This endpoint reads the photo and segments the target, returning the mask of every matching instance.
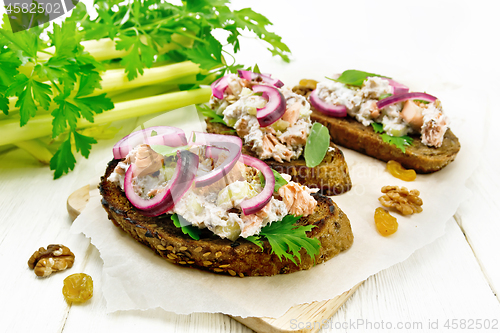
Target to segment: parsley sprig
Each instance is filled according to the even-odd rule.
[[[185,220],[182,218],[183,217],[176,214],[173,214],[170,216],[173,223],[177,228],[181,228],[182,232],[187,235],[189,235],[192,239],[197,240],[201,239],[200,238],[201,230],[198,228],[186,222],[180,220]]]
[[[379,123],[373,122],[371,123],[373,130],[374,128],[375,133],[379,133],[383,141],[387,143],[392,144],[394,145],[404,153],[406,152],[406,146],[411,146],[413,142],[413,138],[409,136],[392,136],[384,132],[383,125]]]
[[[288,259],[297,264],[296,258],[301,263],[301,256],[300,251],[303,247],[309,256],[313,258],[318,254],[321,245],[319,240],[315,238],[311,238],[307,237],[306,233],[314,228],[314,225],[298,226],[294,224],[302,217],[300,216],[286,215],[281,222],[275,222],[262,228],[259,235],[245,238],[263,249],[262,240],[267,239],[272,249],[272,253],[276,254],[280,260],[284,259]]]

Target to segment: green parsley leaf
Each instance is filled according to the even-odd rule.
[[[0,63],[2,64],[0,67],[0,84],[6,87],[12,83],[15,76],[19,73],[18,68],[22,63],[18,57],[15,52],[10,51],[5,48],[0,48]],[[5,43],[3,36],[0,40],[0,45],[5,45]]]
[[[373,122],[371,124],[373,129],[375,132],[376,133],[382,133],[384,132],[383,125],[381,123]]]
[[[55,138],[64,132],[68,126],[72,129],[76,128],[77,121],[80,115],[80,110],[77,106],[70,102],[66,100],[67,96],[63,93],[55,97],[54,101],[60,106],[54,110],[53,110],[51,114],[54,118],[52,122],[52,137]]]
[[[83,157],[88,158],[91,149],[91,145],[97,143],[97,142],[94,138],[86,136],[82,134],[80,134],[76,131],[72,131],[75,141],[75,146],[78,153],[79,151]]]
[[[406,152],[405,146],[411,146],[413,142],[413,138],[412,138],[408,136],[392,136],[384,132],[383,125],[379,123],[373,122],[371,124],[373,129],[375,132],[380,134],[383,141],[387,143],[392,144],[394,145],[404,153]]]
[[[355,70],[347,70],[343,72],[339,78],[333,80],[337,82],[343,83],[349,85],[361,87],[364,81],[368,77],[375,76],[382,77],[386,77],[384,76],[367,72]]]
[[[280,173],[273,169],[271,169],[274,175],[275,181],[274,192],[278,192],[279,188],[280,188],[288,183],[281,175]],[[262,188],[264,188],[265,184],[265,178],[262,173],[263,172],[259,172],[259,177]]]
[[[330,144],[330,137],[328,129],[320,123],[314,123],[312,127],[309,135],[307,139],[306,144],[304,151],[304,156],[306,163],[307,167],[314,167],[320,164],[323,160]]]
[[[0,110],[6,115],[10,114],[9,113],[9,99],[6,97],[4,92],[7,88],[7,87],[0,85]]]
[[[93,93],[96,88],[101,88],[101,86],[100,82],[102,79],[98,71],[91,71],[88,73],[84,74],[81,76],[79,88],[77,93],[76,96],[77,97],[85,96],[90,94]]]
[[[429,104],[430,102],[429,101],[419,100],[417,99],[413,101],[418,102],[425,104]]]
[[[181,228],[182,232],[185,234],[189,235],[192,239],[197,240],[201,239],[200,238],[201,230],[198,228],[190,224],[183,217],[176,214],[173,214],[170,216],[173,223],[177,228]]]
[[[150,46],[145,44],[141,41],[140,36],[131,37],[121,36],[119,41],[116,42],[116,50],[126,50],[130,52],[127,55],[123,57],[120,63],[125,69],[128,79],[131,80],[135,79],[138,75],[138,73],[142,75],[144,72],[144,67],[150,68],[154,61],[154,56],[157,52]]]
[[[262,248],[262,239],[265,238],[269,241],[272,249],[272,253],[276,254],[280,260],[288,259],[297,265],[296,257],[300,264],[301,260],[300,249],[304,248],[309,256],[313,258],[318,254],[321,244],[319,240],[307,237],[306,233],[316,227],[314,225],[298,226],[294,224],[302,217],[300,216],[296,217],[292,215],[286,215],[281,222],[274,222],[262,228],[258,236],[254,236],[246,238],[248,240]]]
[[[59,147],[57,151],[54,155],[50,161],[50,169],[54,171],[54,179],[61,177],[63,173],[67,173],[71,170],[73,170],[76,163],[75,157],[73,155],[71,148],[71,135],[64,141]]]
[[[205,38],[207,44],[199,44],[198,47],[186,50],[185,53],[191,61],[200,64],[200,68],[210,70],[216,68],[224,67],[224,63],[222,59],[222,46],[218,40],[214,38],[210,33]]]
[[[413,142],[413,138],[412,138],[408,136],[391,136],[385,133],[384,132],[381,136],[384,142],[386,142],[394,145],[404,153],[406,152],[405,146],[411,146]]]
[[[150,145],[151,149],[155,151],[157,153],[164,156],[171,156],[176,155],[177,151],[180,150],[185,150],[189,149],[189,145],[177,147],[172,147],[164,145]]]
[[[82,116],[90,122],[94,122],[93,115],[101,113],[104,111],[110,110],[114,108],[113,102],[103,94],[100,95],[84,97],[75,97],[74,100],[76,104],[80,109]]]
[[[48,110],[50,104],[52,91],[50,85],[38,81],[27,77],[22,73],[15,76],[15,81],[7,90],[6,94],[19,96],[15,106],[20,108],[20,125],[23,126],[27,123],[29,119],[35,116],[37,111],[37,107],[35,100],[38,102],[41,107]]]
[[[210,122],[223,124],[227,126],[226,122],[224,121],[222,116],[219,115],[214,111],[207,105],[203,105],[199,104],[195,106],[197,107],[196,108],[203,116],[211,119]]]

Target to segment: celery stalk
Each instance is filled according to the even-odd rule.
[[[23,149],[29,153],[33,156],[40,162],[49,166],[51,158],[54,156],[41,141],[37,139],[22,141],[15,143],[16,146]]]
[[[169,84],[196,83],[196,74],[200,73],[199,65],[189,61],[177,63],[156,67],[144,69],[144,74],[129,82],[124,69],[116,69],[108,70],[102,73],[101,89],[96,89],[92,95],[96,95],[104,93],[111,93],[120,92],[144,86],[162,83]],[[9,113],[20,109],[14,107],[18,99],[17,96],[9,97]],[[210,77],[214,80],[214,75]],[[48,110],[52,110],[56,107],[54,107]]]
[[[199,65],[189,61],[162,66],[144,69],[144,74],[131,81],[128,80],[124,69],[119,69],[107,70],[101,75],[102,79],[101,84],[102,88],[94,90],[94,95],[106,92],[111,92],[119,90],[130,89],[142,86],[155,84],[165,82],[165,83],[175,81],[184,77],[194,75],[200,72]]]
[[[202,88],[193,90],[175,92],[116,103],[114,109],[95,115],[93,123],[83,119],[78,119],[77,128],[82,128],[109,123],[114,121],[126,119],[175,109],[193,104],[207,103],[211,95],[211,88]],[[0,121],[0,127],[2,131],[0,138],[0,146],[51,135],[52,131],[52,123],[53,117],[49,114],[33,117],[25,126],[19,127],[19,119],[11,119]]]
[[[99,40],[90,40],[82,41],[81,44],[87,52],[89,52],[97,61],[101,61],[121,58],[127,55],[130,51],[126,50],[117,50],[115,41],[109,38],[103,38]],[[172,34],[172,43],[168,43],[158,48],[158,54],[163,54],[173,50],[178,49],[182,46],[187,47],[191,47],[194,40],[187,35]],[[37,56],[39,60],[47,60],[51,55],[55,53],[55,47],[49,47],[42,52],[38,52]],[[140,38],[143,43],[147,44],[147,40],[143,34]]]

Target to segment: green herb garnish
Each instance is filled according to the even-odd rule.
[[[215,123],[220,123],[225,125],[228,126],[225,121],[224,121],[222,116],[219,115],[214,111],[207,105],[203,105],[199,104],[197,106],[196,104],[196,109],[204,116],[211,119],[210,122]]]
[[[384,76],[367,72],[355,70],[347,70],[342,73],[340,77],[336,79],[331,79],[334,81],[353,86],[361,87],[363,83],[366,79],[368,77],[376,76],[381,77],[386,77]]]
[[[186,150],[190,148],[191,147],[187,145],[185,146],[176,147],[172,147],[164,145],[150,145],[151,149],[155,151],[157,153],[164,156],[172,156],[176,154],[178,150]]]
[[[376,133],[384,133],[383,125],[379,123],[375,122],[372,122],[371,124],[373,129],[375,132]]]
[[[281,222],[274,222],[262,228],[259,235],[247,237],[246,239],[263,249],[262,242],[263,238],[266,238],[269,242],[272,249],[272,253],[276,254],[281,261],[283,257],[290,260],[297,265],[295,258],[297,258],[300,264],[301,260],[300,249],[304,248],[309,256],[313,258],[318,254],[321,244],[319,240],[307,237],[306,233],[316,227],[314,225],[298,226],[294,224],[302,217],[300,216],[296,217],[292,215],[286,215]]]
[[[252,71],[255,73],[261,74],[261,72],[257,64],[256,63]]]
[[[391,96],[393,96],[393,94],[388,93],[386,94],[382,94],[380,95],[379,100],[382,100]]]
[[[307,139],[306,144],[304,151],[304,156],[306,163],[307,167],[314,167],[320,164],[324,158],[330,144],[330,137],[328,129],[320,123],[314,123],[312,127],[309,135]]]
[[[418,102],[425,104],[429,104],[431,102],[427,101],[421,100],[416,99],[413,101]]]
[[[392,136],[384,132],[383,125],[379,123],[373,122],[372,121],[372,126],[375,132],[380,134],[383,141],[387,143],[392,144],[394,145],[404,153],[406,152],[405,146],[411,146],[413,142],[413,138],[410,137],[405,135],[406,136]]]
[[[274,192],[278,192],[279,188],[289,183],[280,175],[280,173],[273,169],[271,169],[274,175],[275,181]],[[262,173],[263,172],[259,172],[259,177],[262,188],[264,188],[265,184],[265,178]]]
[[[159,134],[154,130],[152,130],[151,133],[150,137],[151,135],[151,137],[156,136]]]
[[[174,225],[182,230],[183,233],[189,235],[192,239],[197,240],[201,239],[200,238],[201,230],[198,228],[188,223],[183,217],[176,214],[172,214],[170,217]],[[182,218],[182,222],[181,224],[181,220]]]

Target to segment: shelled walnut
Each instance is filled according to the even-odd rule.
[[[52,244],[47,247],[47,249],[41,247],[29,258],[28,265],[32,270],[33,268],[36,275],[42,277],[46,277],[55,272],[64,270],[72,267],[75,259],[75,257],[68,247],[58,244]]]
[[[394,208],[398,210],[401,214],[406,215],[410,215],[414,213],[420,213],[422,209],[423,200],[419,197],[420,193],[418,190],[413,190],[409,191],[406,187],[390,186],[385,186],[381,188],[381,192],[385,194],[379,198],[380,203],[385,207],[390,208]]]

